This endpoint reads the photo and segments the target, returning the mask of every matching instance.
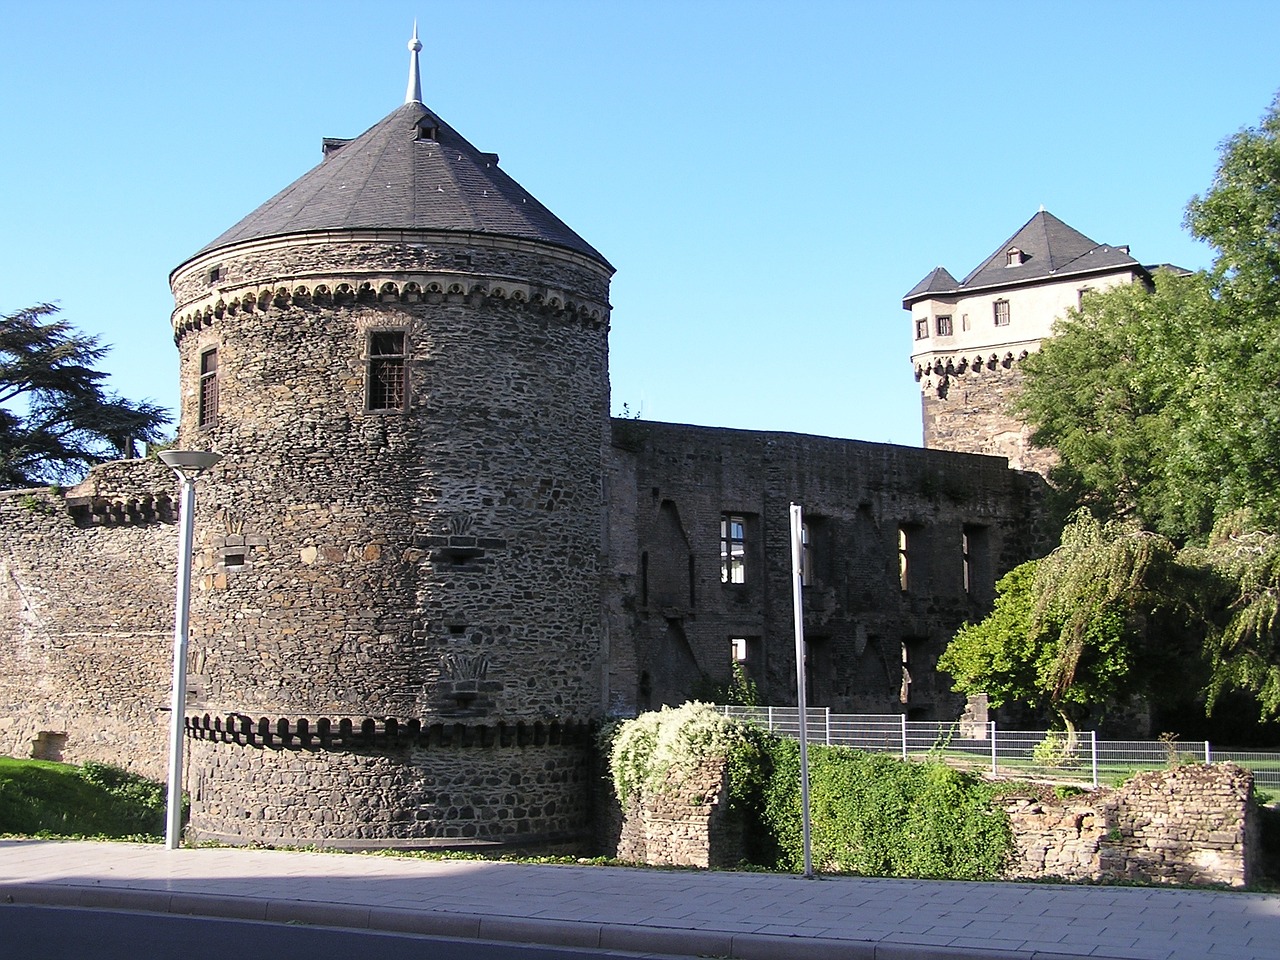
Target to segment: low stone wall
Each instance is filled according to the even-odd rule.
[[[1057,877],[1070,880],[1242,885],[1253,883],[1259,859],[1258,826],[1251,773],[1233,764],[1184,765],[1168,770],[1137,775],[1122,787],[1060,800],[1011,798],[1006,805],[1018,849],[1006,874],[1009,878]]]
[[[1253,774],[1233,764],[1188,765],[1136,776],[1120,789],[1105,789],[1064,799],[1009,796],[1005,803],[1016,845],[1004,879],[1054,879],[1097,882],[1122,881],[1243,886],[1253,883],[1260,862],[1259,823],[1253,796]],[[725,770],[712,765],[680,781],[627,798],[610,852],[622,860],[657,865],[733,867],[743,858],[743,824],[728,808]]]
[[[670,777],[663,785],[629,796],[623,807],[621,825],[613,855],[624,861],[647,864],[722,868],[737,866],[743,855],[743,834],[741,821],[729,810],[727,774],[722,764],[713,764],[678,779]]]

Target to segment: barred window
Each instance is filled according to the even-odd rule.
[[[403,410],[406,403],[407,355],[404,331],[378,331],[370,333],[368,339],[367,410]]]
[[[198,426],[202,428],[210,427],[216,424],[218,407],[218,365],[216,349],[209,349],[200,354],[200,370],[198,416]]]

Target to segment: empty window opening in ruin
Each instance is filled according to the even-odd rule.
[[[940,336],[949,336],[953,335],[952,315],[940,315],[936,317],[936,333]]]
[[[722,514],[721,525],[721,582],[727,584],[744,584],[746,580],[746,557],[745,516],[733,514]]]
[[[737,664],[747,664],[749,657],[748,641],[746,637],[732,637],[730,640],[732,661]]]
[[[217,420],[219,393],[217,348],[202,351],[200,358],[200,370],[198,416],[198,427],[203,428],[214,426]]]
[[[227,568],[237,568],[245,566],[247,561],[246,553],[242,552],[226,553],[223,558],[223,566]]]
[[[911,582],[911,533],[906,526],[899,526],[897,533],[897,547],[899,580],[900,588],[904,592],[909,590]]]
[[[993,306],[994,324],[997,326],[1005,326],[1010,324],[1010,302],[1006,299],[994,301]]]
[[[407,364],[406,337],[404,331],[372,331],[368,336],[367,409],[373,411],[404,410],[407,396]]]
[[[989,587],[990,576],[986,569],[987,563],[987,554],[986,545],[987,531],[985,527],[973,525],[965,525],[962,530],[961,542],[963,570],[963,585],[965,593],[972,595],[986,593]]]

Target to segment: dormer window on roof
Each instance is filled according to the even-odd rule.
[[[322,155],[326,159],[345,145],[351,142],[351,138],[337,138],[325,137],[322,141]]]
[[[439,126],[435,119],[428,114],[420,118],[416,125],[416,130],[415,139],[420,141],[425,140],[433,141],[438,140],[439,132]]]
[[[1015,246],[1009,248],[1006,253],[1006,267],[1018,266],[1024,263],[1027,258],[1025,253],[1019,248]]]

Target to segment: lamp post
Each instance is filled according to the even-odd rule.
[[[169,758],[166,833],[167,849],[177,849],[180,844],[181,829],[183,745],[191,578],[195,499],[195,481],[200,474],[221,460],[223,455],[211,452],[170,450],[159,454],[160,459],[177,473],[181,482],[179,557],[177,575]]]

